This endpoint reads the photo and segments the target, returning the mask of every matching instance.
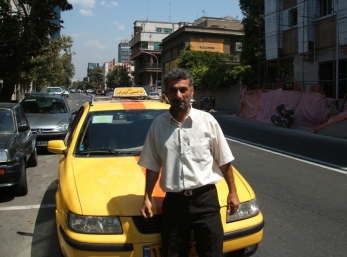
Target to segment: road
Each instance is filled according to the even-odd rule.
[[[243,174],[254,190],[265,218],[264,238],[255,257],[274,257],[313,256],[318,257],[337,256],[344,256],[347,251],[347,209],[344,198],[347,191],[346,174],[344,162],[335,157],[325,157],[322,162],[320,156],[322,152],[321,147],[312,147],[313,142],[306,142],[307,146],[303,145],[295,146],[294,138],[299,138],[289,133],[302,133],[276,128],[272,131],[273,126],[266,126],[262,129],[243,124],[242,120],[219,114],[215,116],[221,124],[224,132],[228,137],[229,144],[235,156],[234,166]],[[37,168],[28,168],[29,195],[23,197],[14,197],[6,190],[0,190],[0,241],[0,256],[7,257],[56,257],[60,256],[59,248],[56,235],[54,207],[54,194],[56,187],[58,156],[44,152],[39,152]],[[72,109],[78,109],[83,102],[90,99],[84,94],[70,94],[69,104]],[[285,138],[292,143],[291,147],[274,152],[276,137]],[[259,140],[271,144],[263,148]],[[276,144],[289,147],[282,141]],[[293,149],[290,154],[285,154],[289,149]],[[256,146],[250,144],[255,141]]]

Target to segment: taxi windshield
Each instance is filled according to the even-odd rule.
[[[104,155],[139,155],[141,151],[150,126],[154,118],[166,111],[164,110],[113,110],[111,111],[101,111],[89,113],[81,129],[75,150],[75,154],[79,154],[87,156]]]

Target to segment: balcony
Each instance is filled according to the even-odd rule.
[[[157,63],[144,63],[146,64],[142,64],[138,66],[136,66],[136,70],[138,73],[145,72],[161,72],[162,67],[162,63],[158,63],[158,66]]]

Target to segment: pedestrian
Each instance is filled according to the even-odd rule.
[[[169,111],[157,117],[153,122],[148,132],[138,164],[146,168],[146,184],[143,205],[140,211],[143,217],[147,219],[152,217],[152,192],[161,172],[160,186],[166,194],[162,206],[163,216],[161,237],[164,257],[180,257],[187,256],[189,249],[190,230],[194,230],[195,248],[199,257],[211,256],[216,257],[222,256],[223,238],[223,228],[221,220],[219,201],[215,184],[224,177],[229,188],[229,194],[225,196],[228,212],[232,214],[238,210],[239,202],[234,182],[233,168],[230,163],[234,158],[218,123],[211,114],[192,108],[190,101],[194,94],[193,79],[190,73],[186,69],[177,68],[172,70],[164,76],[165,90],[170,106]]]

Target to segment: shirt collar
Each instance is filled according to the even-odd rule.
[[[192,107],[191,106],[189,114],[187,115],[186,119],[190,118],[192,121],[196,120],[197,114],[198,114],[197,110]],[[167,118],[169,122],[169,126],[171,124],[171,120],[175,120],[171,114],[169,110],[168,110],[167,114]]]

